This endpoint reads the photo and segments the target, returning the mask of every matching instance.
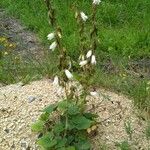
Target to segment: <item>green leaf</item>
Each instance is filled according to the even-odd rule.
[[[44,122],[40,120],[37,121],[37,122],[31,125],[31,128],[33,132],[41,132],[43,130],[44,126]]]
[[[37,145],[39,145],[44,148],[45,148],[45,149],[54,147],[57,143],[57,140],[55,139],[53,139],[53,134],[51,133],[47,133],[47,134],[43,136],[43,137],[39,139],[37,143],[39,144]]]
[[[95,118],[99,117],[97,114],[87,113],[82,114],[88,119],[93,120]]]
[[[74,105],[73,105],[69,107],[68,110],[68,114],[71,115],[76,115],[80,113],[79,108],[78,106]]]
[[[90,142],[87,140],[83,140],[85,141],[81,141],[78,143],[76,145],[77,150],[90,150],[91,146]]]
[[[53,112],[57,107],[57,104],[52,104],[50,105],[43,110],[43,112],[49,113],[49,114]]]
[[[67,139],[65,138],[61,138],[61,136],[58,140],[57,138],[57,143],[56,147],[57,149],[60,148],[64,148],[67,142]]]
[[[75,147],[71,146],[69,147],[67,147],[66,150],[75,150]]]
[[[54,133],[59,134],[64,131],[64,125],[61,123],[59,123],[55,125],[53,129],[54,131]]]
[[[83,116],[74,116],[71,121],[71,125],[74,125],[76,129],[77,128],[79,130],[86,129],[90,127],[92,125],[93,121],[90,120]]]
[[[38,119],[42,121],[47,121],[49,118],[49,113],[46,112],[46,113],[41,114],[40,118]]]
[[[66,111],[68,107],[68,103],[65,99],[64,101],[59,102],[58,107],[59,110],[64,112],[65,111]]]

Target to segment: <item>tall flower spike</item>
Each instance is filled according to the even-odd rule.
[[[68,79],[72,79],[73,77],[73,76],[70,71],[66,69],[65,71],[65,75],[66,75]]]
[[[55,36],[55,34],[53,33],[51,33],[47,35],[47,38],[48,40],[52,40]]]
[[[54,51],[57,46],[57,44],[58,43],[54,42],[50,45],[49,49],[53,51]]]
[[[86,21],[88,19],[88,15],[87,17],[84,12],[81,12],[80,14],[82,19],[84,20],[82,21]]]
[[[84,60],[79,63],[79,64],[82,68],[84,66],[89,62],[87,60]]]
[[[89,50],[86,55],[87,59],[88,58],[92,56],[92,50]]]
[[[92,55],[91,62],[92,65],[96,65],[96,59],[95,55]]]
[[[100,5],[98,4],[102,1],[100,0],[93,0],[93,4],[98,5]]]

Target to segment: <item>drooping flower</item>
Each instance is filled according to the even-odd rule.
[[[86,55],[87,58],[91,57],[92,53],[92,50],[89,50]]]
[[[96,59],[95,55],[92,55],[91,62],[92,65],[96,65]]]
[[[68,70],[66,68],[65,72],[65,76],[66,75],[68,79],[72,79],[73,77],[72,73]]]
[[[52,40],[55,36],[55,34],[53,33],[51,33],[47,35],[47,38],[48,40]]]
[[[57,43],[55,41],[50,45],[49,49],[53,51],[54,51],[57,46]]]
[[[100,0],[93,0],[93,4],[98,5],[100,5],[98,4],[102,1]]]
[[[85,56],[82,54],[79,56],[79,60],[84,61],[85,60]]]
[[[82,61],[78,64],[82,67],[88,63],[88,61],[86,60],[84,60]]]
[[[89,95],[94,96],[98,96],[98,93],[95,91],[89,93],[91,94]]]
[[[58,76],[55,76],[54,78],[53,85],[59,85],[59,80]]]
[[[84,12],[81,12],[80,14],[82,19],[84,20],[82,21],[86,21],[88,19],[88,15],[87,17]]]

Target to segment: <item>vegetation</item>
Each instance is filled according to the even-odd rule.
[[[56,10],[53,7],[53,1],[49,0],[45,0],[47,6],[49,21],[53,30],[52,32],[48,34],[47,38],[52,42],[49,49],[54,52],[58,51],[57,62],[57,67],[59,70],[56,74],[53,84],[59,88],[65,91],[65,96],[60,102],[53,104],[49,106],[44,109],[42,114],[37,122],[32,125],[32,130],[37,132],[41,135],[37,142],[42,149],[47,150],[91,150],[91,144],[89,138],[90,132],[96,132],[97,127],[96,124],[97,124],[96,119],[97,115],[91,113],[86,111],[87,95],[90,94],[88,87],[90,86],[90,83],[88,82],[94,71],[94,66],[96,65],[95,52],[97,45],[97,35],[96,16],[96,12],[97,6],[100,2],[99,0],[92,4],[91,30],[90,34],[86,34],[85,30],[86,22],[89,17],[79,10],[76,4],[73,6],[76,7],[75,17],[78,23],[79,31],[80,43],[80,57],[76,61],[71,58],[67,51],[63,42],[63,34],[61,28],[57,20]],[[90,44],[86,46],[87,39],[89,39],[90,35]],[[78,73],[75,75],[73,74]]]
[[[150,6],[149,0],[115,0],[113,1],[109,0],[101,2],[101,6],[98,10],[98,27],[99,31],[98,36],[99,42],[99,46],[96,50],[97,58],[97,62],[98,62],[96,71],[90,82],[97,86],[101,86],[112,89],[129,95],[134,98],[135,105],[147,111],[150,111],[150,89],[149,81],[150,79],[149,75],[150,45],[150,30],[149,26],[150,22],[149,12]],[[41,39],[47,48],[48,46],[48,42],[45,42],[46,40],[47,33],[49,33],[49,26],[46,15],[47,13],[45,5],[43,1],[41,0],[32,1],[28,0],[19,0],[19,2],[15,0],[1,0],[0,5],[7,10],[8,14],[11,14],[18,18],[31,30],[38,34]],[[79,36],[77,32],[77,24],[75,24],[73,17],[74,13],[73,3],[78,3],[80,7],[85,9],[83,11],[90,16],[90,1],[80,0],[82,1],[75,0],[63,1],[55,0],[54,6],[58,10],[58,18],[59,22],[62,26],[62,30],[65,36],[64,35],[63,41],[67,49],[69,49],[69,55],[77,59],[79,53],[78,48],[79,50]],[[8,64],[5,60],[1,62],[0,71],[0,77],[3,82],[8,83],[16,81],[16,77],[5,76],[7,74],[11,74],[10,70],[6,70]],[[52,72],[54,67],[54,63],[51,64],[44,60],[44,65],[47,65],[49,67],[44,67],[44,72],[42,67],[37,65],[36,74],[40,77],[48,74]],[[27,68],[27,70],[20,74],[20,78],[25,80],[29,77],[31,80],[35,75],[32,68],[25,64],[23,68]],[[51,59],[55,60],[55,56],[51,56]],[[88,21],[87,24],[91,24]]]

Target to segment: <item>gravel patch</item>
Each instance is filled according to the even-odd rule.
[[[35,81],[27,85],[17,84],[0,87],[0,150],[38,150],[36,143],[36,134],[31,132],[31,124],[36,121],[41,112],[42,109],[49,104],[57,102],[60,98],[58,95],[58,88],[54,87],[51,80],[46,79],[39,81]],[[145,128],[145,123],[136,116],[135,110],[132,104],[132,101],[128,99],[124,96],[120,95],[104,90],[99,90],[98,93],[99,95],[92,97],[90,96],[88,99],[88,110],[93,111],[99,115],[98,121],[101,123],[98,126],[98,133],[96,136],[92,136],[94,147],[95,150],[99,150],[102,145],[107,145],[107,150],[113,150],[117,149],[116,144],[114,143],[123,141],[128,140],[131,145],[133,150],[139,149],[148,150],[148,143],[145,136],[144,132]],[[133,131],[132,138],[134,140],[130,140],[125,130],[124,123],[130,121],[131,126]]]

